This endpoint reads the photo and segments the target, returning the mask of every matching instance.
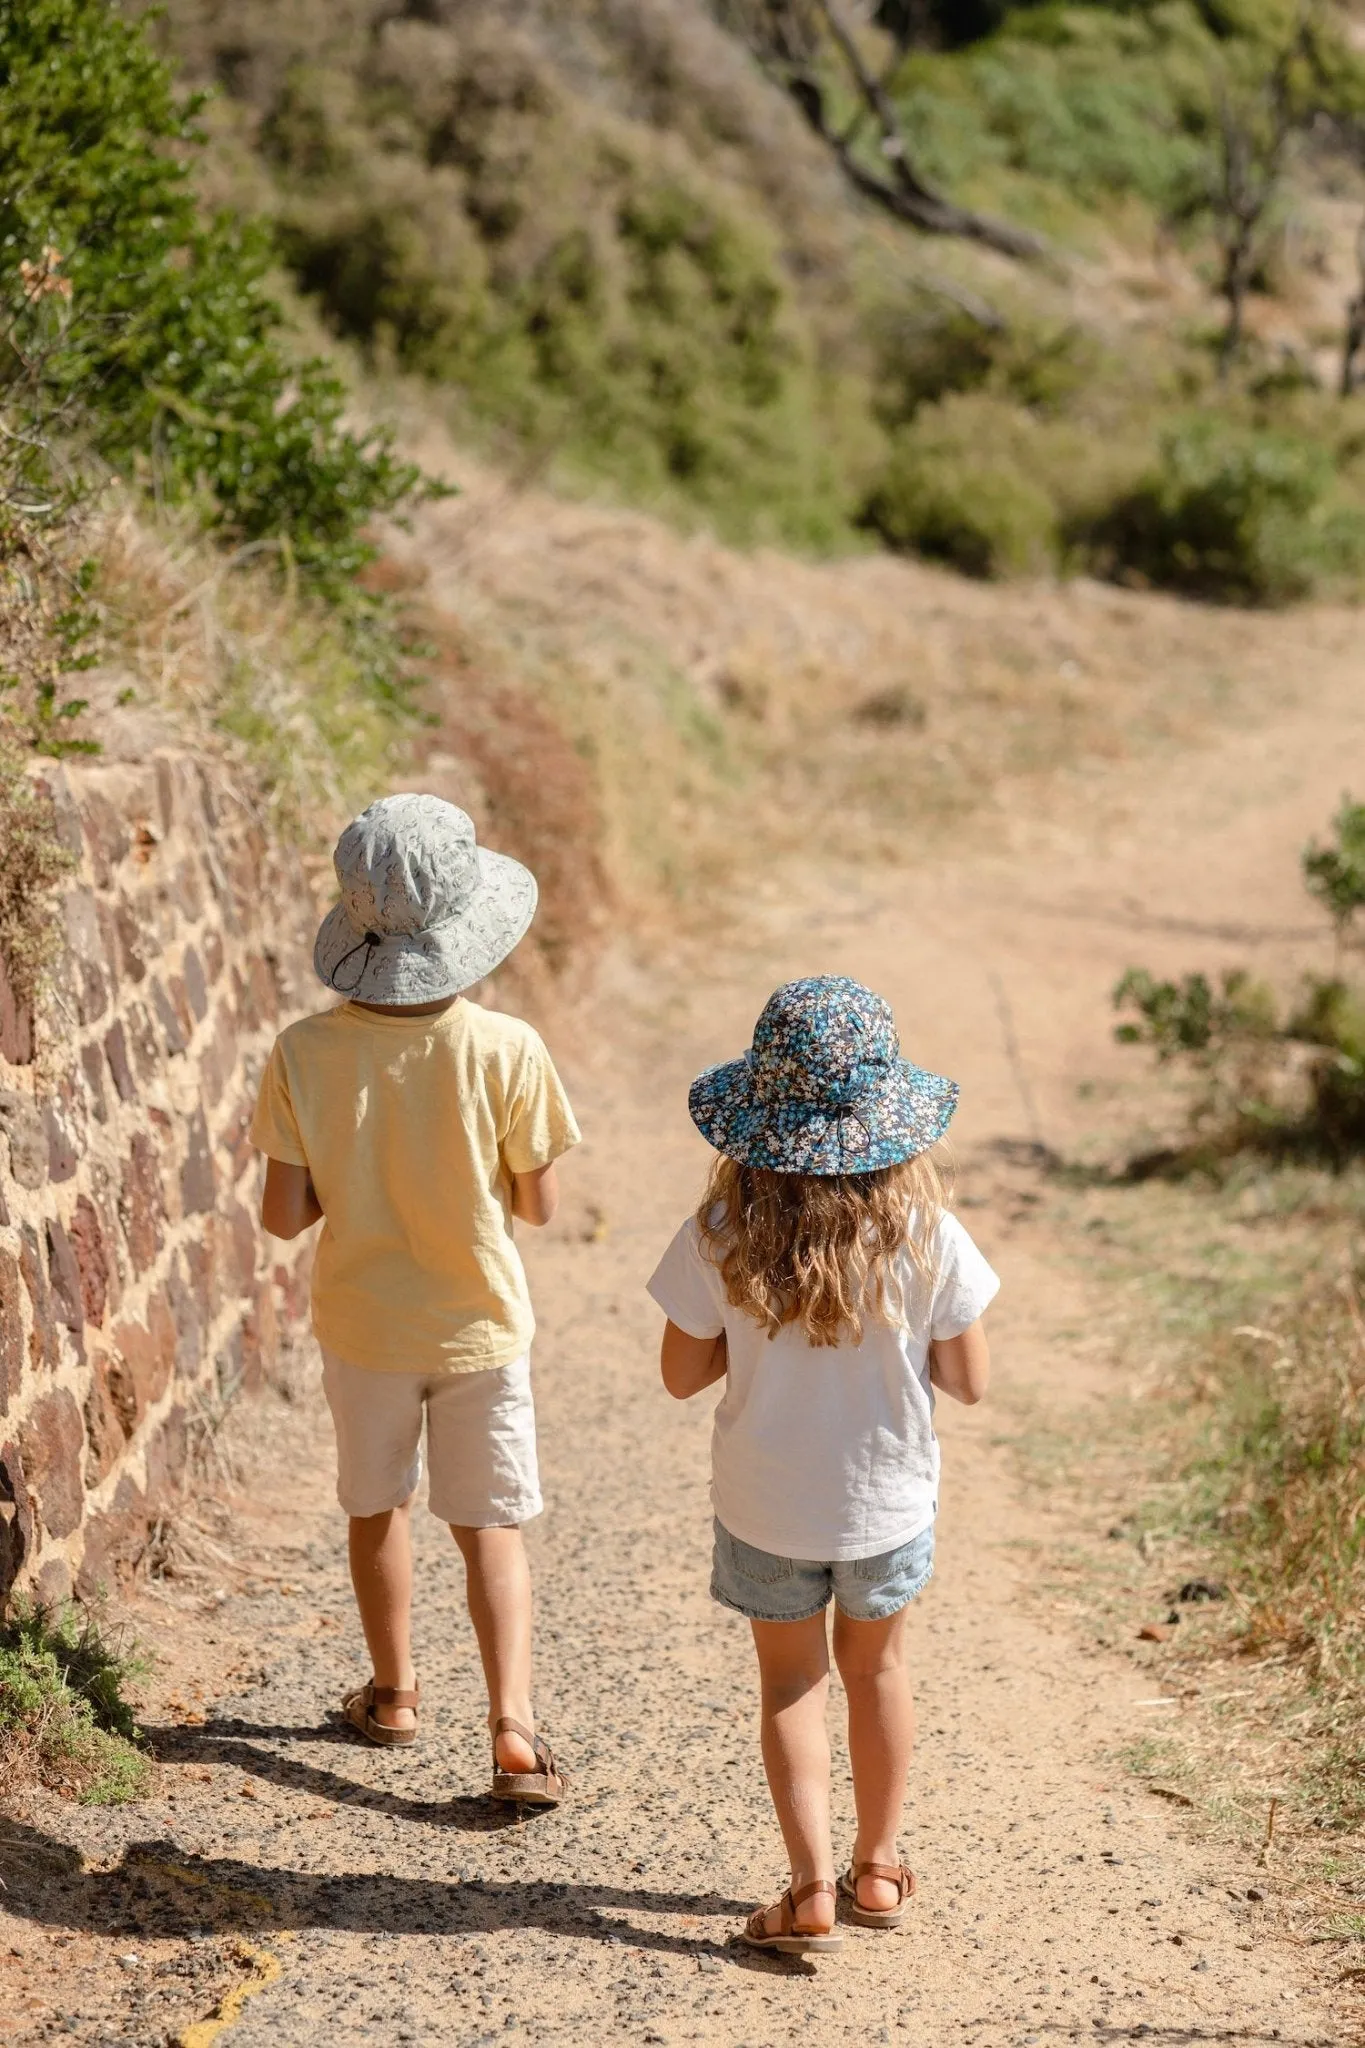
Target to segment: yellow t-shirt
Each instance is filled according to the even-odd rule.
[[[510,1175],[544,1167],[580,1140],[574,1116],[542,1040],[528,1024],[461,999],[440,1015],[375,1014],[349,1003],[294,1023],[278,1037],[267,1064],[251,1129],[252,1143],[274,1159],[307,1166],[324,1218],[312,1279],[313,1327],[322,1346],[353,1364],[374,1369],[456,1373],[495,1368],[510,1363],[529,1349],[534,1323],[525,1273],[512,1234]]]

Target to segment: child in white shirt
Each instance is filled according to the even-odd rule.
[[[680,1228],[648,1286],[668,1317],[660,1360],[665,1387],[682,1400],[724,1379],[712,1437],[713,1597],[750,1619],[760,1668],[763,1759],[790,1861],[791,1884],[779,1904],[754,1913],[741,1937],[751,1947],[809,1954],[840,1945],[833,1921],[840,1892],[860,1925],[898,1926],[916,1884],[896,1845],[913,1735],[913,1701],[904,1656],[908,1607],[932,1574],[939,1460],[932,1422],[934,1388],[970,1404],[986,1392],[990,1358],[980,1318],[1000,1283],[960,1223],[944,1209],[942,1183],[929,1154],[955,1110],[958,1086],[902,1060],[889,1005],[847,977],[817,977],[784,985],[764,1007],[749,1054],[702,1074],[688,1098],[693,1120],[720,1154],[699,1211]],[[833,1651],[846,1691],[858,1832],[850,1866],[836,1888],[830,1834],[826,1605],[834,1597]]]

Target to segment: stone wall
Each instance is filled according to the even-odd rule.
[[[256,1221],[260,1168],[246,1138],[256,1081],[278,1025],[312,998],[306,957],[313,926],[311,893],[297,866],[285,867],[225,770],[172,750],[140,763],[44,764],[39,777],[54,798],[57,829],[80,863],[65,894],[66,953],[38,1024],[14,1003],[0,964],[0,1600],[17,1581],[53,1598],[73,1589],[88,1598],[136,1566],[191,1464],[195,1432],[210,1429],[225,1400],[269,1370],[276,1354],[279,1304],[299,1310],[300,1267],[267,1250]]]

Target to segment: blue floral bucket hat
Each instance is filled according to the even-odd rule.
[[[960,1088],[953,1080],[927,1072],[902,1057],[892,1011],[884,999],[848,976],[819,976],[789,982],[771,995],[756,1025],[750,1052],[699,1075],[688,1094],[691,1117],[709,1144],[738,1163],[784,1172],[831,1175],[869,1172],[906,1161],[928,1150],[943,1134],[956,1108]]]

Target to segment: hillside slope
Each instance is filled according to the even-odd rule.
[[[859,28],[860,60],[888,81],[881,142],[821,10],[688,0],[537,0],[223,6],[215,0],[172,0],[163,32],[188,81],[216,87],[217,185],[267,212],[292,275],[334,333],[356,344],[373,369],[421,375],[447,420],[494,452],[736,537],[844,547],[860,531],[982,576],[1078,565],[1239,601],[1278,602],[1356,575],[1365,549],[1362,408],[1336,396],[1355,265],[1365,73],[1328,5],[1306,55],[1282,0],[1000,7],[988,32],[945,50]],[[935,187],[1043,240],[1035,260],[1010,260],[972,240],[915,233],[876,200],[903,145]],[[1243,166],[1254,206],[1236,263],[1240,340],[1219,366]]]

